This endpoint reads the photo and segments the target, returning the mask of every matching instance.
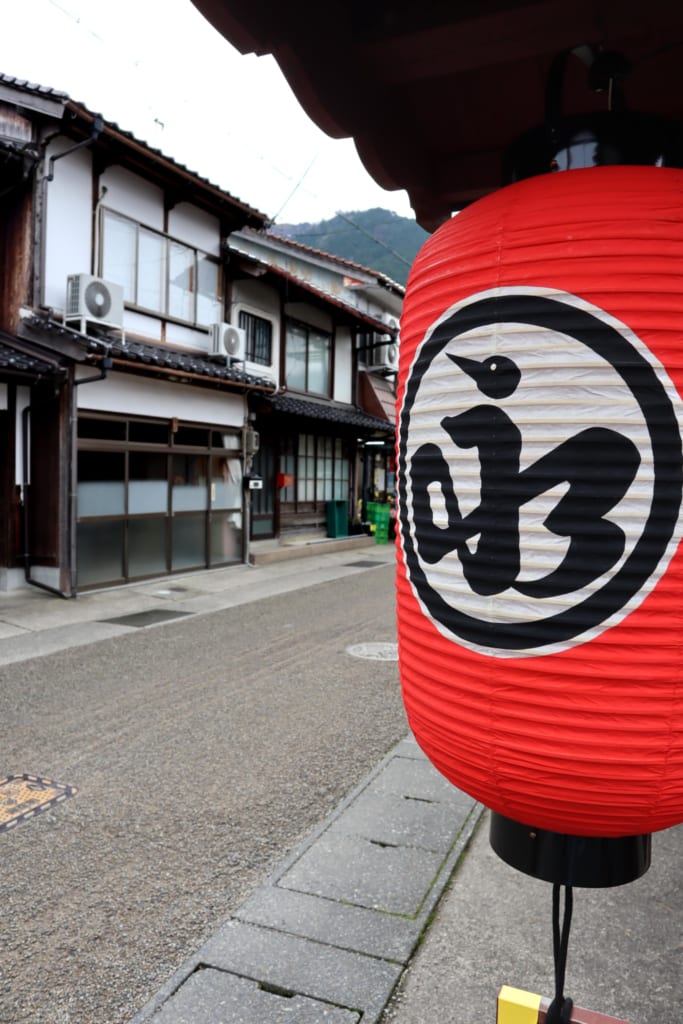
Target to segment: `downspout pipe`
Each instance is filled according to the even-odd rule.
[[[91,133],[89,137],[59,153],[49,158],[48,171],[43,181],[50,182],[54,180],[54,165],[56,161],[94,143],[98,138],[104,127],[104,122],[101,115],[95,115],[91,127]]]
[[[109,370],[111,369],[113,361],[111,355],[108,354],[102,358],[99,372],[92,376],[85,378],[76,378],[73,383],[74,387],[84,384],[95,382],[105,379]]]

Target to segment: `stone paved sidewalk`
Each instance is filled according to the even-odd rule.
[[[351,794],[199,950],[129,1024],[169,1024],[293,1024],[374,1024],[378,1021],[454,869],[466,849],[483,808],[453,787],[429,764],[411,737],[399,744]]]

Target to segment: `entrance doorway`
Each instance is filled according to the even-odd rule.
[[[178,422],[113,419],[81,416],[78,425],[78,491],[77,536],[78,589],[120,583],[194,569],[201,569],[243,560],[241,435],[238,431],[225,432]]]

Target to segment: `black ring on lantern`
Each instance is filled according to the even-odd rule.
[[[430,615],[453,635],[478,646],[516,651],[569,641],[600,624],[622,609],[650,578],[665,553],[677,523],[683,490],[683,474],[681,436],[675,412],[663,385],[646,359],[613,327],[588,312],[545,296],[506,295],[477,300],[462,308],[438,326],[423,344],[408,378],[399,426],[399,488],[402,541],[410,581]],[[407,452],[411,413],[421,381],[436,356],[456,337],[474,329],[501,323],[524,324],[567,335],[582,343],[612,365],[640,406],[650,437],[654,466],[652,505],[641,536],[623,566],[602,588],[572,608],[543,619],[517,623],[485,622],[450,606],[426,578],[411,530],[414,524],[417,538],[421,528],[409,518],[407,484],[409,471]]]

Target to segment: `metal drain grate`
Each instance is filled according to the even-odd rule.
[[[346,653],[352,656],[369,660],[392,661],[398,661],[397,644],[385,642],[368,642],[350,646],[346,648]]]
[[[77,790],[71,786],[58,783],[51,780],[24,773],[5,777],[0,782],[0,833],[7,831],[21,823],[53,807],[57,804],[76,794]]]
[[[130,614],[114,618],[103,619],[98,621],[107,623],[135,627],[143,627],[187,616],[191,612],[175,611],[164,609],[151,609],[146,611]]]

